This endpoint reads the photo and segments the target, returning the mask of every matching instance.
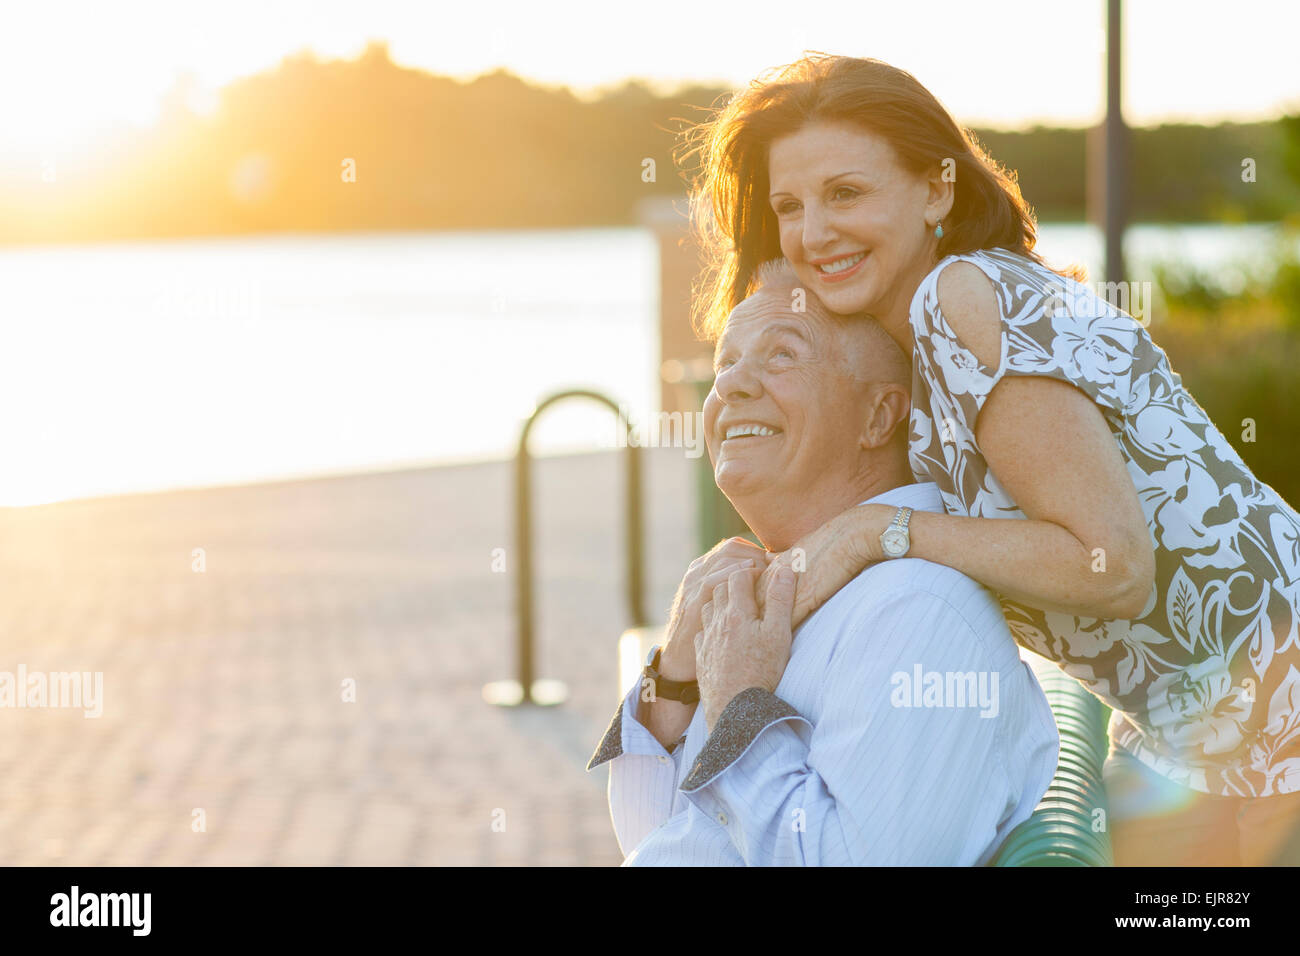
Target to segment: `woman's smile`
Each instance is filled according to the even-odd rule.
[[[863,264],[869,256],[869,252],[860,252],[849,256],[833,259],[809,260],[816,269],[819,277],[823,282],[832,283],[843,281],[859,272]]]

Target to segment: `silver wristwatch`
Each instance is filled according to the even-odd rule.
[[[900,507],[895,516],[893,523],[881,534],[880,539],[882,550],[886,558],[898,558],[906,555],[910,547],[910,538],[908,530],[908,525],[912,512],[912,508]]]

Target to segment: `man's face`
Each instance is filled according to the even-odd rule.
[[[735,308],[714,351],[716,380],[704,404],[705,436],[718,487],[736,504],[746,501],[756,505],[779,500],[799,500],[837,482],[850,480],[861,466],[859,442],[871,386],[850,375],[841,360],[843,332],[829,320],[812,312],[792,313],[786,296],[760,291]]]

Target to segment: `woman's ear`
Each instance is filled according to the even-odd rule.
[[[956,158],[948,157],[932,169],[926,179],[927,187],[927,196],[926,209],[927,221],[937,221],[948,217],[955,200]]]

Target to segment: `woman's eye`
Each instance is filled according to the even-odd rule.
[[[778,205],[777,210],[778,215],[782,215],[793,211],[797,208],[797,204],[792,202],[786,202]]]
[[[836,189],[834,193],[835,198],[850,198],[856,195],[857,191],[851,187],[841,186]]]

